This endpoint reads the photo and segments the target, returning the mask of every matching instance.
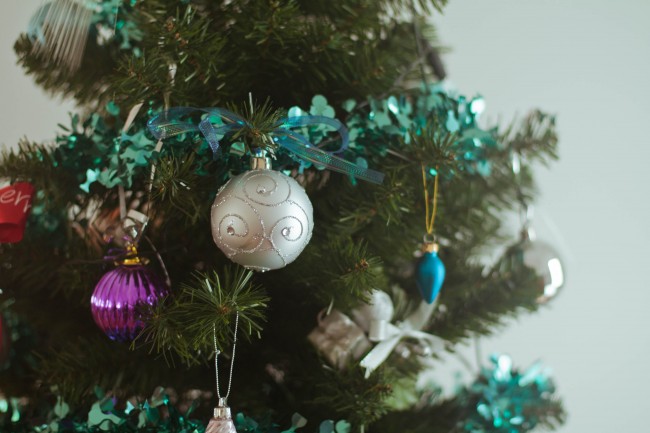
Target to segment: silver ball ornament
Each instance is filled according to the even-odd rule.
[[[293,262],[307,245],[312,235],[313,227],[313,207],[304,189],[292,178],[277,171],[266,169],[254,169],[233,177],[219,191],[212,206],[211,213],[211,225],[214,242],[231,260],[249,269],[260,271],[279,269]]]
[[[522,232],[522,237],[519,243],[510,248],[509,253],[511,257],[535,272],[537,276],[538,294],[537,303],[542,304],[546,303],[557,296],[560,290],[565,285],[565,268],[561,259],[557,251],[552,246],[545,242],[537,240],[532,230]]]
[[[538,276],[539,292],[538,303],[542,304],[547,302],[555,297],[564,285],[565,279],[565,272],[564,267],[557,251],[550,245],[541,241],[532,240],[525,242],[522,246],[523,262],[528,267],[534,270]]]

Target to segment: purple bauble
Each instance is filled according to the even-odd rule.
[[[97,284],[91,298],[91,309],[95,322],[112,340],[121,341],[129,341],[136,337],[145,325],[140,316],[140,307],[147,305],[154,305],[159,299],[167,294],[167,288],[164,282],[148,268],[141,264],[122,264],[113,270],[106,273]]]

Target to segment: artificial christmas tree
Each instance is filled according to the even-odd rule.
[[[539,270],[509,253],[489,264],[480,261],[487,251],[507,242],[501,230],[504,214],[530,202],[533,190],[530,164],[554,158],[557,141],[553,117],[536,110],[516,125],[487,128],[478,121],[486,105],[481,97],[465,98],[449,88],[425,15],[442,10],[442,1],[369,1],[54,0],[44,5],[15,47],[22,65],[46,90],[75,98],[82,114],[72,116],[70,127],[59,130],[54,147],[23,141],[17,150],[3,153],[0,175],[12,182],[28,180],[35,188],[32,211],[22,242],[1,247],[2,317],[11,317],[11,343],[0,383],[5,399],[2,431],[231,432],[319,431],[428,432],[520,432],[559,425],[565,416],[551,380],[538,366],[520,373],[506,356],[495,356],[471,385],[450,398],[418,379],[434,368],[439,354],[472,337],[491,334],[508,317],[539,309]],[[122,290],[139,290],[144,280],[119,286],[120,296],[110,298],[111,321],[134,324],[113,341],[94,325],[90,307],[93,288],[115,262],[120,272],[136,269],[156,278],[155,298],[126,303]],[[229,360],[228,391],[222,395],[219,386],[219,358]]]

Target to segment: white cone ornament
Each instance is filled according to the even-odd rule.
[[[313,207],[304,189],[292,178],[270,168],[270,161],[266,158],[254,158],[251,165],[253,169],[232,178],[218,192],[211,210],[211,223],[214,242],[231,260],[251,270],[264,271],[282,268],[295,260],[307,245],[312,235],[313,227]]]
[[[214,408],[214,415],[209,422],[204,433],[237,433],[235,426],[232,419],[230,408],[225,403],[225,399],[220,398],[218,407]]]

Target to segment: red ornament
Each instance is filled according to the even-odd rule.
[[[0,190],[0,243],[16,243],[22,241],[28,215],[31,208],[32,197],[34,192],[34,188],[30,183],[24,182],[18,182]]]

